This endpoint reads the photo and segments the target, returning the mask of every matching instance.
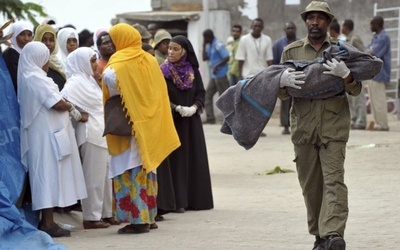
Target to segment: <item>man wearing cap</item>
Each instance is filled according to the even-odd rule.
[[[145,44],[149,44],[150,40],[152,37],[152,36],[146,28],[142,25],[138,23],[136,23],[132,25],[140,34],[142,38],[142,43]]]
[[[166,30],[164,29],[159,29],[156,33],[154,37],[154,42],[155,56],[159,65],[164,62],[167,58],[168,53],[168,49],[169,43],[172,38],[171,34]]]
[[[361,90],[361,82],[354,81],[352,74],[343,61],[334,60],[325,62],[324,67],[328,70],[323,73],[338,76],[338,84],[345,84],[345,91],[336,96],[324,99],[309,99],[293,98],[293,104],[291,112],[291,140],[294,145],[296,166],[300,185],[302,189],[307,211],[308,227],[309,233],[315,236],[314,249],[345,249],[344,232],[348,215],[348,192],[344,180],[344,164],[346,145],[349,137],[350,123],[350,117],[348,100],[345,92],[351,95],[358,95]],[[336,44],[337,40],[329,37],[327,33],[329,25],[334,18],[327,2],[312,1],[301,15],[308,32],[306,37],[287,46],[284,50],[282,56],[282,62],[289,60],[305,60],[310,61],[322,56],[322,52],[330,46]],[[283,72],[280,83],[280,98],[284,99],[288,97],[286,89],[290,87],[300,89],[300,84],[308,84],[300,79],[305,75],[301,72],[289,70]]]

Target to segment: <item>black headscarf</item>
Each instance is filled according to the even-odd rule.
[[[177,62],[173,62],[167,61],[161,64],[160,67],[163,74],[166,79],[171,79],[178,89],[183,90],[187,90],[193,88],[193,82],[195,78],[195,71],[199,71],[198,70],[199,65],[193,48],[190,42],[186,37],[182,36],[176,36],[171,39],[171,41],[180,45],[186,52]]]
[[[187,60],[192,66],[192,67],[197,69],[199,68],[199,64],[195,53],[193,47],[191,43],[185,36],[179,35],[178,36],[174,36],[171,40],[171,42],[174,42],[178,44],[183,47],[186,51],[187,55]]]

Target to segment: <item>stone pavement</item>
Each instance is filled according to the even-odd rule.
[[[278,126],[280,120],[273,117],[265,129],[267,137],[260,139],[254,148],[248,151],[239,146],[232,137],[219,132],[220,125],[204,125],[212,177],[215,209],[207,211],[189,211],[183,214],[172,213],[165,215],[166,220],[158,223],[159,228],[146,234],[136,235],[118,235],[116,230],[122,226],[113,226],[107,229],[83,230],[81,223],[81,213],[57,214],[55,220],[76,226],[70,238],[55,239],[55,241],[63,243],[70,249],[231,249],[289,249],[298,250],[311,249],[314,239],[307,232],[305,208],[296,173],[265,175],[265,170],[271,170],[276,166],[295,170],[293,147],[289,136],[281,135],[282,128]],[[346,171],[345,180],[349,190],[349,217],[345,237],[349,250],[370,249],[400,249],[400,122],[390,115],[390,132],[352,131],[348,143],[345,167]]]

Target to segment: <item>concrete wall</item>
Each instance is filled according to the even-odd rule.
[[[264,20],[265,24],[264,33],[268,35],[275,41],[283,35],[283,27],[286,21],[294,21],[298,27],[298,36],[302,37],[306,35],[306,30],[304,26],[304,22],[300,19],[300,14],[312,0],[300,0],[300,5],[286,5],[284,0],[258,0],[258,16]],[[326,0],[340,23],[347,19],[353,19],[355,26],[355,32],[361,37],[365,44],[368,44],[372,35],[369,28],[369,23],[373,15],[374,3],[378,2],[378,7],[381,8],[400,6],[399,0]],[[208,0],[209,10],[226,10],[230,12],[231,18],[231,22],[230,26],[237,23],[242,25],[245,33],[249,32],[251,23],[247,16],[243,16],[239,9],[239,5],[242,9],[245,5],[245,0]],[[152,0],[152,5],[155,10],[171,10],[171,6],[178,5],[185,7],[201,8],[204,0]],[[227,37],[218,37],[223,41]]]
[[[239,9],[239,6],[243,8],[245,5],[245,0],[208,0],[208,6],[209,10],[227,10],[230,14],[230,19],[229,23],[224,23],[221,25],[230,27],[234,24],[240,24],[244,26],[248,30],[250,26],[251,22],[246,16],[242,16],[242,14]],[[191,10],[195,11],[202,10],[202,6],[203,0],[152,0],[152,6],[153,10],[161,10],[165,11],[172,10],[176,11],[178,10],[187,11]],[[220,40],[225,41],[230,34],[230,32],[226,33],[216,35]],[[210,27],[212,30],[212,25],[210,22]]]

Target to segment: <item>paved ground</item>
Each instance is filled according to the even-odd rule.
[[[294,170],[293,149],[289,136],[282,136],[278,119],[273,118],[264,131],[269,135],[265,138],[261,138],[255,147],[248,151],[244,150],[230,136],[219,133],[220,125],[204,125],[212,177],[215,206],[213,210],[196,212],[190,211],[183,214],[169,214],[165,216],[166,220],[158,223],[159,229],[140,235],[119,235],[115,232],[122,226],[114,226],[107,229],[83,230],[81,224],[81,214],[76,212],[56,216],[56,220],[76,226],[70,238],[55,239],[71,249],[246,249],[292,249],[297,250],[311,249],[314,238],[307,234],[305,209],[296,173],[266,175],[261,173],[277,166]],[[390,116],[390,132],[351,131],[351,136],[347,149],[345,180],[349,190],[349,207],[350,211],[345,238],[349,249],[400,249],[400,165],[399,161],[400,149],[400,121],[395,120],[395,116]]]

